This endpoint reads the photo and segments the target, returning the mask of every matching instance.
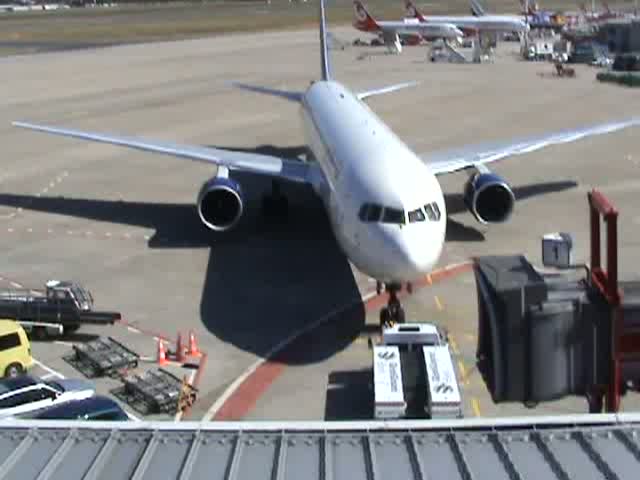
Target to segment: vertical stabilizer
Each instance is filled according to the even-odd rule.
[[[330,62],[328,54],[328,47],[326,27],[325,9],[324,0],[320,0],[320,13],[319,11],[320,19],[320,35],[321,57],[321,66],[322,80],[327,81],[331,79],[331,71]]]

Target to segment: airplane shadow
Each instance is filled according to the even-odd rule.
[[[233,174],[243,186],[247,204],[246,214],[232,233],[217,234],[206,229],[201,223],[194,204],[117,201],[81,198],[37,197],[32,195],[0,194],[0,205],[93,220],[153,229],[155,233],[148,242],[149,248],[209,248],[210,252],[200,302],[200,314],[203,325],[220,340],[248,352],[261,356],[294,332],[303,329],[338,307],[361,297],[350,264],[338,247],[321,203],[309,187],[284,183],[281,188],[290,200],[290,213],[287,223],[280,225],[268,222],[258,213],[259,197],[270,188],[270,179],[249,174]],[[283,363],[300,364],[314,363],[330,357],[351,344],[365,326],[365,311],[361,304],[344,313],[332,332],[319,344],[315,335],[306,335],[297,345],[297,351],[285,350],[277,359]],[[575,186],[575,182],[553,182],[515,188],[518,198],[527,198],[536,195],[563,190]],[[481,241],[485,237],[475,229],[450,219],[448,223],[447,240]],[[447,203],[451,212],[462,211],[461,195],[447,195]],[[298,147],[289,147],[286,157],[291,157]]]

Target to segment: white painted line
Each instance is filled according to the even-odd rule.
[[[30,290],[30,292],[29,293],[33,295],[39,295],[40,293],[39,291],[35,290]]]
[[[48,230],[47,228],[47,233],[52,234],[53,232],[53,230],[49,228]]]
[[[317,328],[328,321],[338,313],[351,307],[358,302],[354,301],[349,304],[336,308],[316,321],[298,330],[273,347],[265,356],[257,360],[251,365],[238,377],[234,380],[213,404],[203,417],[202,421],[210,421],[241,384],[260,367],[260,366],[301,336]],[[360,302],[365,302],[377,295],[376,292],[370,292],[362,297]]]
[[[66,231],[67,235],[73,235],[73,231],[69,230]]]
[[[128,325],[127,330],[134,333],[141,333],[140,330],[137,329],[133,327],[129,326]]]
[[[56,340],[55,340],[51,343],[53,343],[66,346],[73,346],[73,343],[71,342]]]
[[[28,228],[27,231],[28,233],[32,233],[33,231],[33,229],[32,228]]]
[[[14,229],[13,228],[9,228],[6,230],[10,233],[13,233],[14,231]]]
[[[52,375],[62,379],[66,378],[65,377],[64,375],[52,369],[41,362],[34,358],[33,359],[34,363]]]
[[[39,377],[43,380],[47,380],[53,377],[55,377],[55,375],[51,373],[49,373]]]
[[[24,287],[20,284],[16,282],[12,281],[11,280],[10,285],[13,286],[15,288],[22,288]]]
[[[134,421],[141,421],[141,419],[129,412],[130,411],[125,410],[124,411],[129,418]]]

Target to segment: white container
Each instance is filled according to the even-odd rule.
[[[544,235],[542,238],[542,259],[543,265],[548,267],[567,268],[571,267],[573,264],[573,254],[572,250],[573,246],[573,240],[570,234],[566,233],[557,232]]]

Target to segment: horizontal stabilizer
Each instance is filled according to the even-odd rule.
[[[231,86],[232,85],[238,88],[259,93],[264,94],[280,97],[294,102],[301,102],[303,97],[303,93],[299,92],[289,91],[282,90],[259,86],[250,85],[237,82],[231,82]]]
[[[408,82],[396,84],[376,89],[360,92],[359,91],[356,95],[358,99],[362,100],[372,96],[380,95],[393,92],[402,89],[415,86],[420,83],[415,81],[413,82]]]

